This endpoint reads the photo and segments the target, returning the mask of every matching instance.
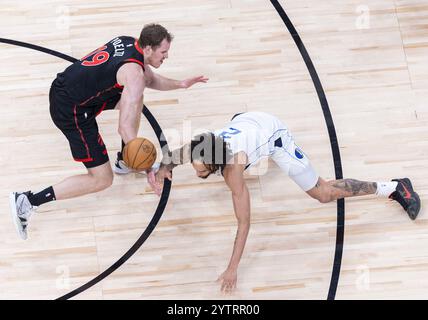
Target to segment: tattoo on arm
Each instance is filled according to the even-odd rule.
[[[345,179],[343,180],[337,180],[332,183],[332,186],[336,188],[352,194],[354,196],[367,195],[376,193],[377,185],[375,182],[365,182],[352,179]]]
[[[185,145],[178,149],[172,151],[165,154],[162,160],[161,166],[165,166],[170,170],[171,170],[177,166],[180,165],[190,162],[190,144],[185,144]]]

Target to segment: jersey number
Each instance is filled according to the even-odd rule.
[[[222,139],[227,139],[231,138],[232,135],[236,135],[240,133],[241,133],[241,131],[237,129],[233,128],[229,128],[229,131],[224,131],[218,135],[224,138]]]
[[[108,46],[104,46],[96,50],[87,55],[83,58],[81,59],[82,61],[82,65],[85,66],[97,66],[105,62],[109,59],[110,56],[108,52],[104,51],[107,47]],[[92,59],[88,61],[84,60],[87,58],[92,55],[93,55]]]

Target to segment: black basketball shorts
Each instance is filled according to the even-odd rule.
[[[111,109],[115,106],[109,106],[107,102],[100,106],[95,108],[91,107],[82,107],[74,104],[68,95],[62,90],[57,88],[53,85],[50,90],[49,99],[50,97],[50,111],[51,117],[54,123],[66,137],[69,143],[72,155],[75,161],[83,163],[86,168],[93,168],[106,163],[109,159],[106,147],[99,132],[98,125],[96,121],[96,116],[101,113],[104,109]]]

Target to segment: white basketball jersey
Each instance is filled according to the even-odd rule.
[[[285,148],[292,140],[287,128],[278,118],[270,114],[262,112],[247,112],[237,116],[223,128],[214,132],[215,135],[223,137],[228,144],[234,154],[241,152],[245,152],[248,158],[247,168],[255,164],[262,158],[273,154],[275,147],[275,141],[281,136],[282,144]]]

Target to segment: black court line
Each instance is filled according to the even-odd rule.
[[[149,224],[143,233],[130,249],[118,260],[111,266],[96,277],[85,284],[63,296],[60,297],[56,300],[67,300],[79,294],[95,285],[110,275],[120,267],[138,251],[154,230],[163,214],[164,211],[167,204],[171,188],[171,183],[167,178],[165,180],[162,194],[156,210]],[[8,39],[0,38],[0,43],[4,43],[31,49],[46,53],[68,61],[73,63],[79,60],[62,53],[35,45]],[[156,134],[162,150],[169,152],[169,148],[165,137],[159,124],[146,106],[144,106],[142,114],[144,114]]]
[[[0,39],[0,43],[4,43],[13,45],[23,47],[42,52],[49,54],[68,61],[73,63],[78,60],[77,59],[69,56],[60,52],[49,49],[39,46],[27,43],[9,39],[1,38]]]
[[[152,233],[159,221],[164,211],[168,201],[172,182],[165,178],[163,190],[158,206],[147,228],[135,243],[123,256],[107,269],[99,275],[82,286],[59,298],[56,300],[67,300],[88,289],[104,279],[114,272],[136,253]],[[147,108],[148,107],[144,106],[143,113],[151,125],[157,136],[162,149],[168,152],[169,150],[166,140],[158,123],[154,117]]]
[[[335,175],[336,179],[343,179],[340,151],[335,128],[334,123],[326,96],[322,85],[316,70],[303,42],[293,24],[284,10],[277,0],[271,0],[272,5],[273,5],[283,21],[291,35],[297,46],[307,67],[315,87],[321,106],[327,127],[331,145],[335,171]],[[337,202],[337,220],[336,243],[335,254],[332,273],[327,300],[334,300],[336,295],[340,273],[344,242],[345,222],[345,203],[344,199],[339,199]]]

